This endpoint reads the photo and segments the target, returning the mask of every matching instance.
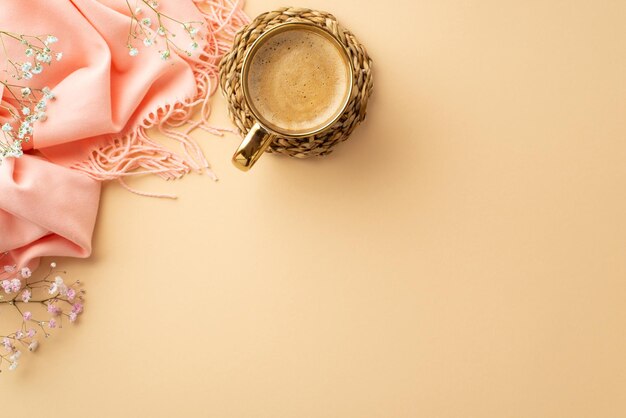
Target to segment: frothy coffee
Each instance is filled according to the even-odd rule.
[[[280,32],[268,39],[257,51],[251,59],[247,82],[251,104],[259,115],[272,127],[295,134],[313,131],[323,127],[336,118],[344,105],[349,93],[350,73],[349,66],[343,53],[326,37],[310,30],[298,28]]]

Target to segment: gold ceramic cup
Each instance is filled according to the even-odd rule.
[[[342,44],[333,34],[321,27],[304,22],[286,22],[273,27],[259,36],[251,46],[244,57],[242,67],[240,84],[242,88],[245,102],[254,119],[255,123],[237,150],[232,159],[234,165],[243,171],[248,171],[257,161],[276,138],[302,139],[327,132],[341,117],[345,111],[351,98],[354,78],[354,69],[346,49]],[[261,97],[255,97],[254,88],[251,88],[251,79],[254,75],[251,70],[257,54],[261,51],[268,48],[268,43],[274,40],[275,44],[280,44],[279,35],[290,31],[308,31],[307,36],[317,35],[316,42],[325,42],[320,45],[324,48],[332,47],[334,52],[338,53],[341,58],[342,71],[345,71],[345,83],[341,100],[335,100],[336,108],[332,108],[329,116],[326,120],[308,126],[300,124],[297,129],[271,121],[267,116],[267,112],[261,111],[256,104]],[[283,97],[274,98],[277,107],[288,108],[289,104],[289,98],[287,94]],[[291,116],[297,121],[298,111],[293,111]],[[306,68],[310,74],[315,75],[315,69]],[[317,88],[326,88],[320,84]]]

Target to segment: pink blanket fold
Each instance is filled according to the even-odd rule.
[[[100,183],[78,172],[49,162],[39,157],[26,155],[19,159],[9,159],[0,166],[0,242],[0,253],[4,254],[0,260],[0,266],[8,265],[27,266],[34,270],[41,256],[60,256],[87,257],[91,251],[91,238],[98,207],[100,192]],[[4,272],[0,269],[0,279]]]
[[[35,123],[33,140],[25,145],[26,155],[20,159],[5,161],[0,167],[0,257],[0,265],[34,266],[40,256],[89,256],[90,243],[99,201],[100,181],[123,178],[130,175],[152,173],[167,179],[178,178],[192,171],[212,173],[199,147],[189,135],[197,127],[219,135],[223,131],[207,125],[210,112],[209,99],[217,87],[217,66],[220,58],[229,48],[235,33],[247,20],[242,10],[243,0],[159,0],[157,10],[173,19],[163,22],[181,48],[190,51],[191,56],[172,47],[170,59],[163,60],[159,53],[165,46],[163,37],[154,34],[155,45],[145,46],[141,40],[134,40],[132,45],[139,52],[135,57],[129,54],[128,37],[131,20],[127,0],[3,0],[0,12],[0,29],[17,33],[50,34],[60,39],[53,48],[63,53],[63,58],[29,81],[29,85],[51,88],[57,100],[48,103],[47,121]],[[167,149],[150,138],[149,129],[154,127],[180,144],[179,151]],[[23,46],[15,42],[6,44],[6,51],[0,51],[0,59],[5,62],[6,55],[24,60]],[[142,15],[153,20],[152,30],[156,30],[156,15],[139,0],[128,0],[132,7],[142,6]],[[201,22],[194,46],[184,26],[177,22]],[[0,87],[3,104],[11,104],[11,97]],[[196,107],[201,107],[199,120],[192,121],[191,117]],[[8,115],[0,113],[0,124],[8,119]]]

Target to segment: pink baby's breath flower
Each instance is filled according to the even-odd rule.
[[[2,341],[2,346],[8,351],[12,351],[13,348],[11,340],[7,337],[4,337]]]
[[[69,322],[76,322],[84,309],[82,295],[84,291],[79,288],[79,281],[66,284],[62,276],[55,276],[54,263],[46,276],[30,285],[26,282],[33,274],[28,268],[7,267],[4,271],[0,264],[0,273],[11,271],[9,278],[0,281],[0,292],[16,295],[9,297],[5,297],[5,302],[0,304],[0,323],[5,320],[4,309],[14,310],[22,320],[22,325],[18,330],[11,332],[0,332],[0,369],[16,369],[21,354],[20,349],[31,351],[36,351],[41,343],[34,338],[39,333],[35,327],[41,327],[41,332],[47,339],[51,334],[47,329],[62,329],[64,317],[69,318]],[[37,317],[47,311],[48,318],[42,322]],[[53,296],[48,296],[49,291]]]
[[[4,279],[0,284],[3,289],[5,293],[10,294],[12,290],[12,287],[11,282],[12,281]]]
[[[72,312],[78,314],[82,313],[83,311],[83,304],[78,302],[72,306]]]
[[[47,309],[48,313],[49,313],[55,316],[59,315],[59,314],[61,311],[62,310],[55,305],[51,303],[49,305],[48,303]]]
[[[19,292],[22,287],[22,283],[20,279],[19,279],[16,278],[11,280],[11,287],[12,293],[16,293]]]

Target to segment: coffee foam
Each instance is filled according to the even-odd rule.
[[[349,90],[350,75],[349,67],[342,52],[327,38],[310,30],[302,29],[290,29],[273,36],[264,43],[252,57],[247,82],[252,105],[259,115],[272,127],[295,134],[313,131],[323,127],[334,119],[345,103]]]

